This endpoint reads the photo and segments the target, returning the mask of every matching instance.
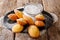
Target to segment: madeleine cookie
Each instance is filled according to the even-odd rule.
[[[41,27],[41,26],[45,26],[44,22],[42,21],[35,21],[35,25]]]
[[[18,18],[22,18],[23,16],[23,12],[20,11],[16,9],[14,11]]]
[[[22,25],[18,24],[17,24],[13,26],[12,29],[13,32],[21,32],[22,31],[24,27]]]
[[[26,21],[28,23],[31,25],[35,23],[34,22],[32,18],[28,16],[23,15],[23,17]]]
[[[15,21],[17,20],[15,19],[19,18],[14,14],[9,14],[8,17],[10,20]]]
[[[40,36],[40,32],[38,28],[34,25],[30,25],[32,26],[29,26],[28,31],[29,35],[33,38],[38,38]]]
[[[35,16],[36,20],[45,20],[45,17],[41,14],[39,14]]]
[[[18,19],[17,18],[17,23],[21,25],[24,25],[28,23],[22,18]]]

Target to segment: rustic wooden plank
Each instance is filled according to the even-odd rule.
[[[60,0],[42,0],[43,2],[44,10],[48,11],[49,12],[53,12],[57,14],[58,14],[60,11],[60,1],[59,3]],[[58,12],[58,13],[57,13],[57,12]]]
[[[10,0],[2,0],[0,3],[0,13],[1,15],[0,16],[4,15],[5,13],[11,10],[15,9],[17,4],[16,5],[17,1],[18,0],[12,0],[14,1]]]
[[[25,5],[29,3],[42,3],[42,1],[40,0],[17,0],[17,7],[20,7]]]
[[[16,33],[16,37],[15,40],[46,40],[45,36],[46,38],[46,35],[42,36],[37,39],[34,39],[30,37],[27,33]]]
[[[0,27],[0,40],[13,40],[13,36],[14,36],[12,32],[9,30],[1,26]]]
[[[30,2],[27,0],[17,0],[17,7],[21,7]]]
[[[0,16],[4,15],[2,13],[3,1],[0,0]]]
[[[29,0],[29,3],[42,3],[42,0]]]
[[[57,23],[52,26],[49,30],[49,32],[50,40],[60,40],[60,0],[42,0],[43,2],[44,10],[48,11],[49,12],[55,13],[58,17],[59,19]]]
[[[49,32],[48,30],[50,40],[60,40],[60,34],[58,34],[58,29],[55,24],[50,28],[49,27]]]

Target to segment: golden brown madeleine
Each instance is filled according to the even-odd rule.
[[[17,23],[21,25],[24,25],[28,23],[22,18],[18,19],[17,18]]]
[[[23,14],[23,18],[27,21],[26,22],[32,25],[33,23],[34,25],[34,22],[32,18],[28,16],[24,15]]]
[[[40,36],[40,32],[38,28],[34,25],[30,25],[28,29],[28,34],[29,32],[30,37],[34,38],[38,38]]]
[[[10,20],[15,21],[17,20],[15,19],[19,18],[14,14],[9,14],[8,17]]]
[[[22,31],[24,27],[22,26],[23,25],[17,24],[12,27],[12,31],[16,33],[17,32],[21,32]]]
[[[35,16],[36,20],[45,20],[45,17],[41,14],[39,14]]]
[[[16,9],[14,11],[18,18],[22,18],[23,16],[23,12],[20,11]]]
[[[44,22],[42,21],[35,21],[35,25],[40,27],[45,26]]]

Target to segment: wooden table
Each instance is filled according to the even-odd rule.
[[[25,4],[30,3],[41,3],[43,6],[45,11],[51,12],[56,14],[57,15],[59,19],[57,23],[56,23],[50,28],[49,29],[49,34],[50,40],[60,40],[60,0],[0,0],[0,16],[6,15],[5,14],[5,13],[18,7],[24,6]],[[39,38],[38,39],[34,39],[30,38],[27,34],[19,33],[14,34],[13,32],[9,30],[4,27],[3,28],[3,24],[2,26],[0,22],[0,40],[47,40],[47,38],[46,34],[45,34]]]

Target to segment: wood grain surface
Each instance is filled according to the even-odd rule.
[[[55,13],[58,17],[58,19],[59,19],[57,23],[52,26],[49,30],[49,32],[50,40],[60,40],[60,7],[59,9],[60,5],[60,1],[59,3],[60,0],[42,0],[44,8],[44,10],[48,11],[49,12]]]
[[[59,19],[57,23],[53,24],[54,25],[50,28],[49,29],[49,34],[50,40],[60,40],[60,0],[0,0],[0,16],[6,15],[5,14],[5,13],[18,7],[20,7],[26,5],[28,3],[41,3],[43,6],[45,11],[49,12],[50,14],[51,12],[56,14],[57,15]],[[39,38],[37,39],[33,39],[28,36],[28,34],[18,33],[15,34],[15,39],[14,36],[13,32],[3,27],[3,25],[1,26],[0,27],[0,40],[47,40],[47,38],[46,34],[45,34]],[[1,22],[0,24],[1,25]]]

